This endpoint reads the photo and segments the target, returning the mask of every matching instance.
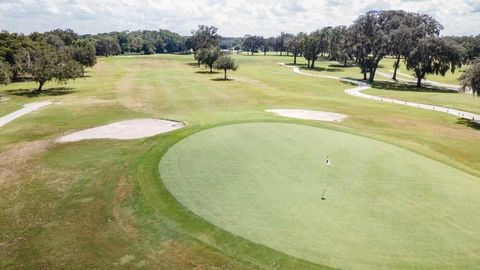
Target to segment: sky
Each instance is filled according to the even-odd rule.
[[[480,35],[480,0],[0,0],[0,29],[12,32],[30,33],[36,31],[42,32],[59,28],[64,29],[69,28],[81,34],[128,30],[146,30],[167,29],[186,36],[200,24],[215,25],[222,36],[236,37],[252,34],[267,36],[273,36],[281,32],[309,32],[324,26],[349,25],[360,15],[370,10],[400,9],[429,14],[439,21],[444,27],[443,35]]]

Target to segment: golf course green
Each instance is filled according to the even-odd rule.
[[[209,222],[235,235],[295,257],[321,265],[345,269],[473,269],[480,264],[478,253],[480,238],[478,231],[480,227],[480,186],[477,178],[457,169],[396,146],[364,137],[317,127],[286,123],[259,122],[220,126],[204,130],[187,137],[171,147],[162,158],[159,164],[160,176],[167,188],[179,202],[195,214]],[[331,166],[326,164],[327,155],[331,161]],[[325,189],[325,200],[321,200]]]

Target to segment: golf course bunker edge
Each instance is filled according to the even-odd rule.
[[[265,111],[274,113],[280,116],[299,119],[310,120],[320,121],[333,122],[340,122],[349,117],[343,114],[313,110],[297,109],[270,109]]]
[[[185,126],[183,123],[174,121],[158,119],[136,119],[117,122],[106,125],[75,132],[61,137],[56,141],[61,143],[78,141],[92,139],[113,139],[124,140],[137,139],[149,137],[179,129]]]
[[[401,268],[436,269],[471,268],[480,265],[480,258],[474,250],[478,250],[480,221],[480,184],[479,179],[462,171],[402,148],[376,140],[341,132],[298,124],[276,123],[244,123],[210,128],[187,137],[171,147],[159,162],[160,177],[173,196],[186,208],[214,225],[241,237],[292,256],[318,264],[343,269],[397,269]]]

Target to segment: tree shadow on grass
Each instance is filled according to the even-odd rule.
[[[31,97],[46,96],[58,96],[70,94],[77,92],[78,91],[73,90],[73,88],[65,87],[56,87],[52,88],[48,88],[41,91],[37,91],[36,89],[21,89],[7,90],[6,93],[10,95],[14,95],[19,96],[31,98]]]
[[[217,74],[220,72],[216,71],[211,71],[213,72],[207,71],[197,71],[194,73],[201,74]]]
[[[319,67],[309,68],[305,66],[303,66],[299,69],[306,70],[321,72],[335,72],[342,71],[342,69],[338,68],[329,68]]]
[[[462,118],[458,118],[457,122],[455,123],[463,125],[467,127],[477,129],[475,130],[480,130],[480,124],[469,119]]]
[[[227,79],[221,78],[213,78],[215,79],[211,79],[211,81],[224,81],[225,82],[230,81],[234,81],[234,79],[228,78]]]
[[[433,86],[429,85],[427,86],[423,86],[420,88],[416,87],[416,83],[404,83],[384,81],[373,81],[375,82],[371,83],[372,88],[377,89],[382,89],[396,91],[422,92],[439,93],[458,93],[458,91],[452,90],[450,89],[437,86]]]
[[[187,63],[186,65],[194,67],[199,67],[198,63]]]

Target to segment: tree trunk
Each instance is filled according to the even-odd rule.
[[[209,66],[210,70],[210,73],[214,72],[213,71],[213,66],[211,65]]]
[[[394,71],[392,79],[396,81],[397,81],[396,74],[397,76],[397,72],[399,65],[400,59],[400,55],[398,55],[397,58],[396,62],[394,66]]]
[[[367,74],[365,70],[363,73],[364,77],[363,80],[366,81],[367,79],[366,73]]]
[[[378,62],[380,61],[376,61],[374,65],[373,69],[370,70],[369,82],[373,82],[374,80],[375,74],[378,66]]]
[[[264,55],[266,56],[267,55],[267,51],[265,49],[264,51]]]
[[[294,54],[294,65],[298,64],[297,63],[297,54]]]
[[[252,57],[254,54],[254,52],[252,50],[251,53]]]
[[[41,92],[42,88],[45,83],[46,82],[39,82],[39,88],[38,86],[37,92]]]
[[[227,80],[227,69],[224,69],[224,80]]]
[[[344,62],[344,67],[347,67],[347,59],[345,59]]]
[[[315,60],[312,60],[312,63],[310,68],[313,68],[311,69],[315,68]]]
[[[422,77],[418,77],[420,78],[417,78],[417,82],[416,86],[417,88],[421,88],[422,84],[421,83]]]
[[[310,67],[310,60],[306,60],[308,61],[307,66],[309,69]]]

